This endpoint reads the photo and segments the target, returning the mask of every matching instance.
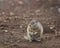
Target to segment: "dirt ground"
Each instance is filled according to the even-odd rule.
[[[48,1],[42,0],[0,0],[0,48],[60,48],[60,1],[58,0],[59,1],[55,0],[50,0],[52,1],[46,0]],[[27,41],[24,39],[24,35],[26,34],[26,29],[28,24],[32,19],[36,19],[41,22],[44,28],[44,32],[43,37],[41,42],[37,42],[35,41],[31,42],[31,43]]]

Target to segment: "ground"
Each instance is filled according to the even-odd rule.
[[[56,0],[52,1],[53,0],[50,1],[46,0],[48,1],[40,0],[0,0],[0,48],[60,48],[60,8],[59,4],[60,6],[59,2],[54,1]],[[29,42],[24,39],[24,35],[26,35],[26,32],[27,26],[32,19],[35,19],[41,22],[44,28],[44,33],[42,39],[42,41],[41,42],[37,42],[33,41],[34,42]]]

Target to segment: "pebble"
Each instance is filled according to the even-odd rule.
[[[5,30],[5,32],[8,32],[8,30]]]
[[[17,16],[15,16],[15,18],[20,18]]]
[[[11,6],[14,6],[16,4],[12,3]]]
[[[50,29],[53,29],[53,27],[50,27]]]
[[[14,41],[10,40],[11,43]]]
[[[40,10],[39,9],[35,11],[36,15],[40,15]]]
[[[51,10],[55,9],[53,8],[55,7],[50,7]]]
[[[23,1],[18,1],[18,4],[23,5],[24,4]]]
[[[29,14],[34,15],[34,13],[31,13]]]
[[[17,40],[18,44],[20,41],[21,40]]]
[[[16,33],[14,32],[16,31],[12,31],[12,34]]]
[[[39,8],[38,10],[34,11],[37,13],[40,12]]]
[[[50,29],[52,29],[56,26],[50,26]]]
[[[12,6],[12,7],[16,5],[11,1],[7,2],[10,3],[8,4]]]
[[[12,12],[10,12],[10,15],[14,15],[14,13]]]
[[[7,22],[5,19],[4,22]]]
[[[22,28],[22,25],[19,27]]]
[[[58,12],[60,12],[60,8],[58,8]]]
[[[6,12],[2,12],[2,15],[6,14],[4,13]]]

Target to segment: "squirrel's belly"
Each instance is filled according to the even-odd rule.
[[[42,31],[38,28],[35,29],[29,28],[29,32],[39,32]]]

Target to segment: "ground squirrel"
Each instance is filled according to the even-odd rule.
[[[27,36],[25,36],[23,37],[27,40],[29,40],[29,42],[32,42],[32,40],[41,41],[41,40],[43,33],[43,28],[42,24],[38,21],[37,20],[33,20],[28,24],[27,31]]]

